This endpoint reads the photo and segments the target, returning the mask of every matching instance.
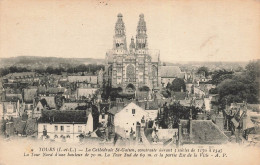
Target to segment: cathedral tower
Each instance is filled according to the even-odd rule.
[[[148,48],[147,37],[146,30],[147,32],[146,23],[144,19],[144,15],[142,14],[139,15],[139,20],[137,28],[136,43],[136,49],[138,50],[142,49],[146,49]]]
[[[116,16],[118,17],[117,20],[115,27],[115,32],[113,45],[113,49],[122,50],[127,50],[126,38],[125,31],[125,26],[122,18],[123,18],[122,14],[120,13]]]

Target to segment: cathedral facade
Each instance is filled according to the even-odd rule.
[[[117,14],[117,21],[115,27],[115,33],[113,39],[113,48],[107,51],[106,56],[106,65],[105,67],[107,84],[113,88],[121,88],[123,92],[135,91],[144,86],[149,87],[150,90],[159,89],[161,84],[160,67],[161,69],[160,52],[157,50],[152,50],[148,49],[147,34],[147,29],[143,14],[139,14],[139,21],[137,27],[136,36],[135,40],[132,36],[129,46],[127,46],[126,37],[125,25],[123,21],[123,17],[122,14]]]

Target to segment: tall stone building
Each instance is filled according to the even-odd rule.
[[[139,21],[137,27],[137,32],[135,40],[132,36],[129,46],[129,50],[127,47],[125,27],[122,14],[117,14],[117,21],[115,27],[115,34],[113,38],[113,48],[107,51],[106,56],[106,65],[105,69],[106,73],[106,78],[108,85],[114,88],[121,88],[125,92],[131,92],[136,90],[143,86],[147,86],[151,90],[160,88],[161,82],[160,69],[161,67],[160,54],[159,50],[152,50],[148,49],[147,34],[147,29],[143,14],[139,14]]]

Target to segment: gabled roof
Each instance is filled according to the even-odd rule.
[[[180,76],[181,75],[181,71],[179,67],[177,66],[161,66],[161,77],[164,78],[175,78]]]
[[[131,107],[132,108],[136,109],[140,109],[144,111],[144,113],[147,113],[144,109],[132,102],[130,103],[126,106],[123,108],[119,110],[117,110],[116,114],[123,110],[123,109],[127,109]]]
[[[182,142],[183,140],[183,143],[205,144],[220,144],[227,143],[229,139],[228,138],[218,127],[218,126],[214,124],[211,120],[192,120],[192,133],[191,140],[188,136],[184,135],[181,137],[183,137]],[[182,128],[187,128],[189,132],[189,120],[180,120],[180,122],[182,126]]]
[[[45,99],[47,103],[50,108],[56,108],[55,97],[53,96],[42,96],[41,99]]]
[[[40,102],[42,105],[44,107],[48,105],[46,99],[43,99],[39,100],[38,104]]]

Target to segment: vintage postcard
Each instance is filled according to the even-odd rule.
[[[242,165],[246,164],[255,165],[260,164],[260,50],[260,0],[198,0],[194,1],[184,0],[73,0],[0,0],[0,165],[28,165],[35,164],[72,165],[152,164],[161,165],[179,164]]]

